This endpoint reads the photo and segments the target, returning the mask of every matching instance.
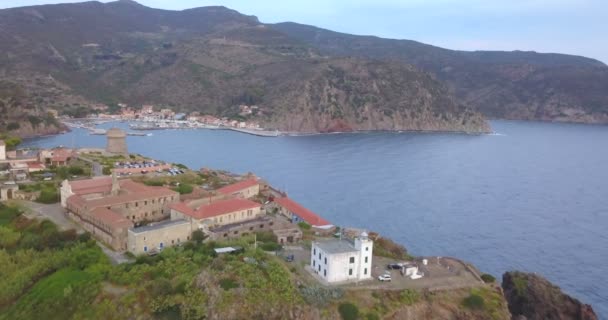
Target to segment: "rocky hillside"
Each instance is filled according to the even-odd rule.
[[[598,319],[590,305],[584,304],[578,300],[563,293],[560,288],[552,284],[541,276],[534,274],[518,272],[508,272],[503,275],[502,287],[509,305],[509,309],[514,319],[541,320],[596,320]]]
[[[26,88],[31,95],[40,97],[34,100],[37,108],[51,107],[62,111],[76,109],[96,103],[112,103],[125,102],[132,105],[149,104],[165,105],[181,111],[199,111],[220,116],[239,118],[238,105],[257,105],[260,111],[251,117],[267,126],[287,131],[306,132],[321,132],[363,130],[414,130],[488,132],[490,128],[481,115],[453,98],[444,84],[406,63],[376,61],[365,58],[325,57],[315,48],[261,23],[257,19],[223,7],[208,7],[179,11],[152,9],[127,0],[105,3],[95,2],[38,6],[0,10],[0,76],[0,80]]]
[[[430,73],[447,85],[459,102],[470,106],[490,118],[536,120],[580,122],[587,123],[608,123],[608,67],[599,61],[582,57],[559,54],[542,54],[534,52],[501,52],[479,51],[472,52],[448,50],[413,41],[385,39],[371,36],[360,36],[345,34],[310,26],[293,23],[279,23],[271,27],[316,48],[323,54],[336,57],[349,56],[370,58],[408,63]]]

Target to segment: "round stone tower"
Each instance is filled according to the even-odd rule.
[[[106,151],[109,153],[127,155],[128,153],[126,141],[126,132],[118,128],[112,128],[107,131],[106,135],[107,137],[107,142]]]

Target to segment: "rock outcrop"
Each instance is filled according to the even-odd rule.
[[[576,299],[562,292],[560,288],[554,285],[544,278],[535,274],[519,272],[508,272],[503,275],[502,285],[505,297],[507,299],[509,309],[514,319],[521,320],[596,320],[598,319],[591,306],[583,303]]]

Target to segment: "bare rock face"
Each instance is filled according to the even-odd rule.
[[[502,285],[505,297],[508,302],[509,309],[514,319],[521,320],[594,320],[598,319],[591,306],[582,302],[563,293],[560,288],[554,285],[547,280],[540,276],[535,274],[518,272],[508,272],[503,275],[503,280]]]

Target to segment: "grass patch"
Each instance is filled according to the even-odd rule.
[[[356,305],[355,305],[351,303],[347,302],[345,303],[341,303],[338,308],[339,313],[341,316],[343,320],[355,320],[359,318],[359,311]]]

